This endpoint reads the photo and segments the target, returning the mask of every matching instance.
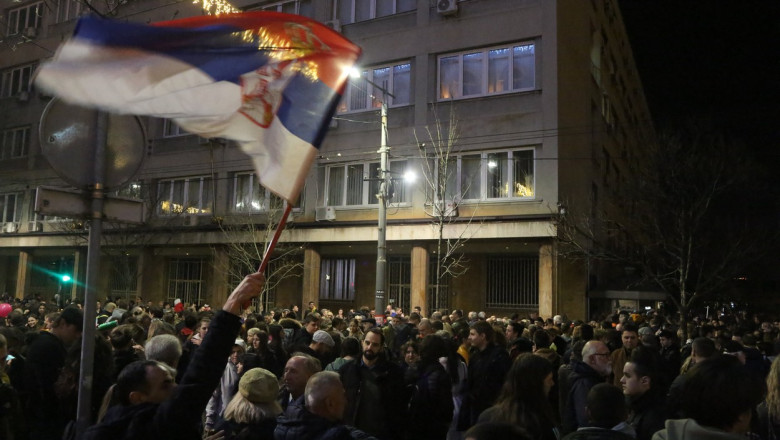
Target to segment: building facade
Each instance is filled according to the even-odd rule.
[[[539,311],[542,316],[565,313],[572,318],[586,318],[591,277],[586,263],[566,260],[556,249],[556,221],[565,210],[594,213],[629,176],[631,151],[653,136],[648,109],[616,0],[605,0],[311,0],[233,2],[239,10],[273,10],[307,15],[336,29],[363,49],[358,78],[351,80],[282,238],[276,267],[278,278],[264,299],[264,307],[282,307],[314,301],[322,307],[345,310],[374,305],[377,244],[379,150],[382,130],[380,103],[387,103],[386,132],[393,186],[387,208],[387,302],[408,311],[411,307],[484,310],[490,314]],[[241,260],[255,265],[278,211],[278,200],[257,184],[249,159],[230,141],[202,139],[184,132],[168,120],[141,118],[147,138],[141,171],[117,194],[143,198],[148,209],[142,226],[106,224],[97,297],[139,296],[146,300],[221,303],[236,280],[233,272]],[[45,159],[38,134],[42,112],[51,99],[29,84],[36,65],[50,57],[86,8],[79,1],[1,1],[6,31],[0,48],[2,148],[0,158],[0,294],[82,297],[85,267],[87,223],[80,219],[45,216],[35,213],[35,189],[40,186],[67,186]],[[116,19],[151,22],[202,14],[214,5],[135,0],[106,4],[105,15]],[[399,178],[410,170],[418,176],[414,183]],[[59,275],[68,273],[75,282],[63,282]]]

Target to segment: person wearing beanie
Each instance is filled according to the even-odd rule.
[[[276,419],[282,412],[280,405],[275,401],[279,390],[279,384],[275,374],[263,368],[252,368],[244,373],[238,384],[238,391],[229,402],[224,412],[224,419],[215,427],[215,432],[223,432],[224,439],[272,439],[276,424]]]

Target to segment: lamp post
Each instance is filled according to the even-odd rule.
[[[378,235],[375,292],[375,319],[378,326],[382,326],[384,319],[386,272],[387,263],[386,256],[386,235],[387,213],[388,169],[388,160],[389,148],[387,144],[387,105],[385,96],[389,94],[384,88],[380,88],[383,92],[383,97],[381,105],[381,128],[380,147],[378,151],[380,155],[380,180],[379,192],[377,196],[379,202],[378,217]]]

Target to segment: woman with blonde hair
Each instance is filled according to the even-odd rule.
[[[245,372],[239,382],[238,391],[234,396],[225,409],[222,421],[216,425],[214,432],[222,431],[225,439],[273,439],[276,425],[276,418],[282,413],[282,409],[276,400],[279,389],[278,380],[272,372],[262,368],[254,368]]]
[[[777,356],[773,361],[766,379],[767,392],[765,401],[760,404],[757,408],[757,418],[752,430],[764,440],[776,440],[780,438],[780,356]]]

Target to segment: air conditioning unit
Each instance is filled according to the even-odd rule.
[[[458,7],[457,0],[437,0],[437,12],[442,15],[452,15],[458,13]]]
[[[28,91],[22,91],[18,93],[16,97],[19,102],[27,102],[29,99],[30,95]]]
[[[2,228],[3,233],[16,233],[18,229],[18,224],[14,222],[6,222],[3,226],[3,230]]]
[[[341,32],[341,25],[339,20],[335,19],[330,21],[326,21],[324,24],[328,27],[338,32]]]
[[[451,201],[439,201],[434,204],[434,208],[433,217],[458,217],[458,209],[457,204]]]
[[[35,39],[38,35],[38,29],[35,27],[26,27],[23,32],[23,36],[29,39]]]
[[[28,222],[28,232],[40,232],[43,230],[43,226],[42,222],[36,221],[32,221]]]
[[[327,206],[329,207],[315,207],[315,221],[332,221],[336,219],[335,208]]]

